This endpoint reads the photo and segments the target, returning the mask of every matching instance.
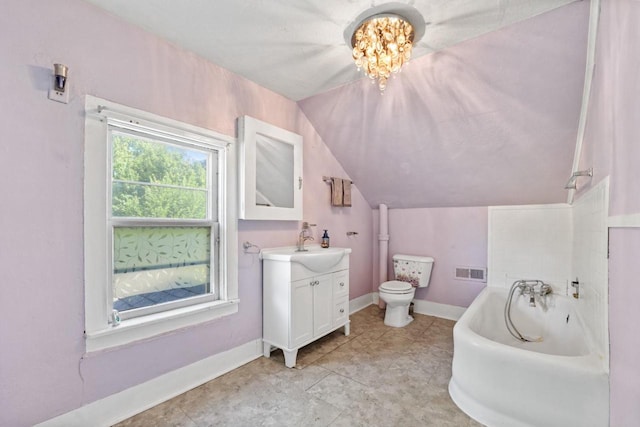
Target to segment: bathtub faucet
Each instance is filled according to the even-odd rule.
[[[541,283],[539,291],[539,294],[541,297],[549,294],[552,293],[552,289],[550,285],[542,282]]]
[[[547,284],[540,280],[521,280],[514,282],[513,287],[520,289],[520,295],[529,295],[529,307],[536,307],[536,296],[544,297],[552,292],[551,286]],[[536,293],[536,287],[538,288]]]
[[[505,323],[510,334],[515,338],[523,342],[538,342],[542,340],[542,337],[534,338],[526,337],[520,333],[514,324],[511,318],[511,307],[514,294],[518,288],[520,292],[519,295],[529,295],[529,307],[536,307],[536,299],[537,297],[543,311],[547,311],[546,296],[552,292],[552,287],[540,280],[515,280],[511,287],[505,304],[504,313]]]

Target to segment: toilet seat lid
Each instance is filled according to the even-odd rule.
[[[399,281],[396,280],[392,281],[388,281],[381,284],[379,288],[381,290],[392,293],[405,293],[412,290],[413,288],[411,284],[407,282]]]

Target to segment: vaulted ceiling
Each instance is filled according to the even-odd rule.
[[[177,2],[166,0],[88,0],[150,31],[296,101],[372,207],[382,202],[394,207],[474,206],[563,202],[566,198],[565,183],[571,172],[582,96],[586,56],[589,2],[569,0],[442,0],[390,2],[355,0],[229,0]],[[354,68],[344,33],[372,6],[379,12],[398,11],[422,17],[427,26],[410,63],[388,85],[384,95]]]

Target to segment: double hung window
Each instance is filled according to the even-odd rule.
[[[97,349],[120,344],[122,340],[111,337],[119,330],[137,330],[124,338],[126,342],[207,319],[216,314],[223,315],[237,310],[237,289],[234,256],[230,253],[236,245],[235,224],[235,201],[232,196],[233,180],[233,139],[204,130],[89,97],[87,103],[85,167],[85,214],[87,310],[97,311],[86,315],[88,347]],[[146,324],[152,325],[146,333],[142,327]]]

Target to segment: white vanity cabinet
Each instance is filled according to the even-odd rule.
[[[269,358],[272,347],[283,349],[286,367],[295,367],[298,349],[343,326],[345,335],[349,335],[349,255],[350,249],[346,249],[340,260],[334,265],[322,271],[312,271],[302,263],[284,259],[271,259],[263,254],[263,332],[264,356]],[[312,250],[308,255],[323,254]]]

